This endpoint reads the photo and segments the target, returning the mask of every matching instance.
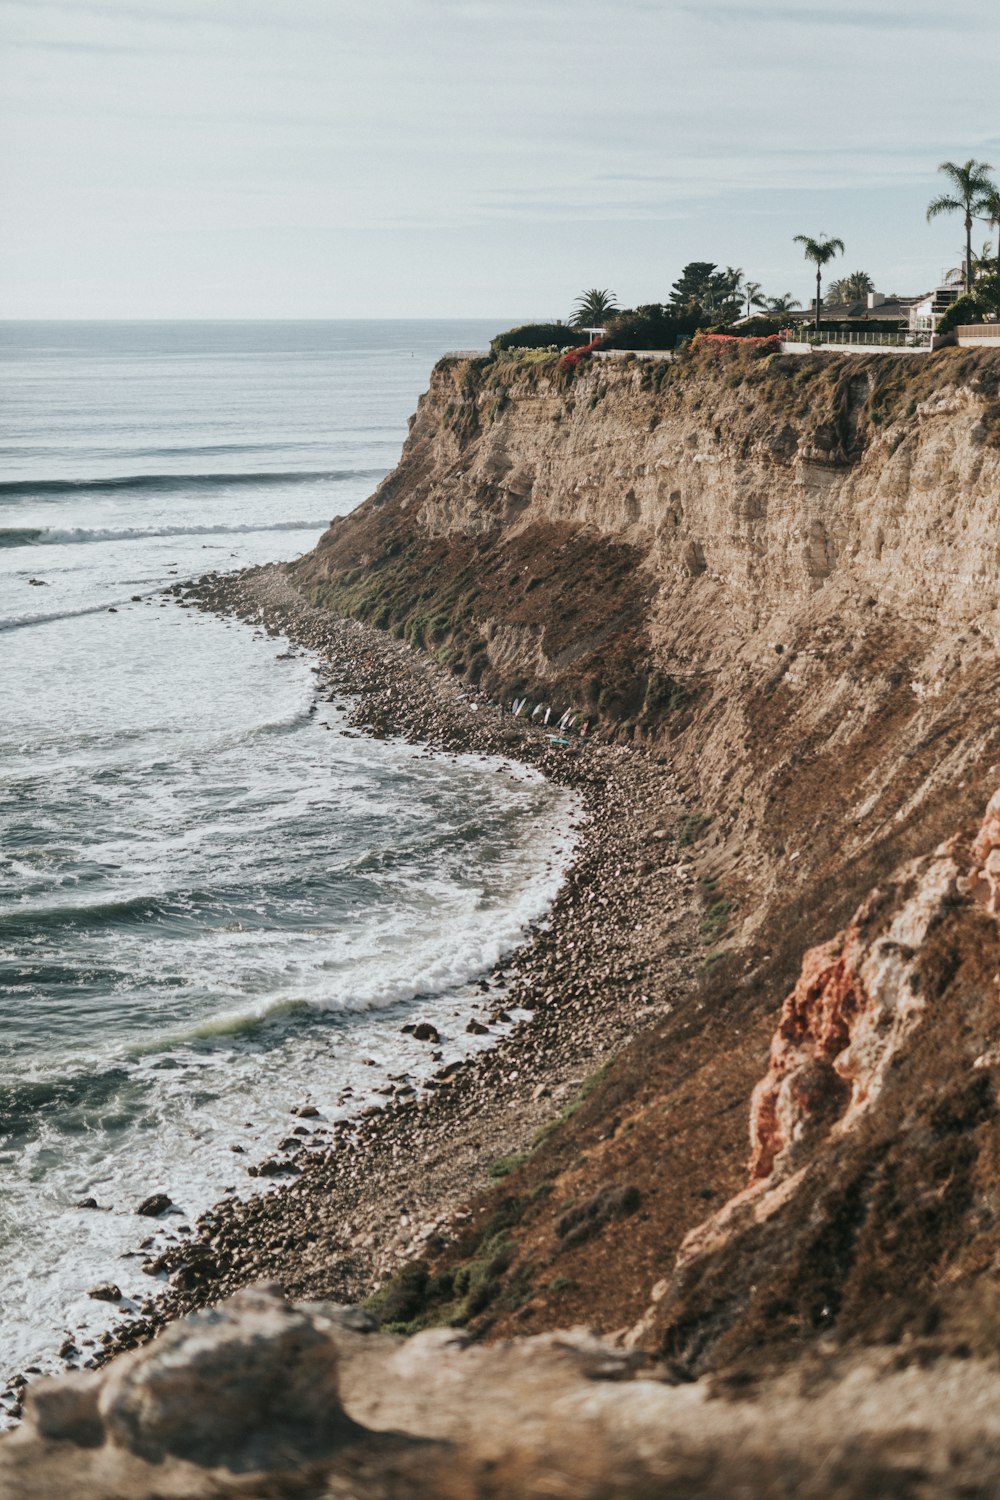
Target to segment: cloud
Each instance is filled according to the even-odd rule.
[[[683,4],[684,12],[698,18],[710,18],[739,23],[741,28],[762,23],[776,23],[784,27],[792,25],[809,29],[830,27],[890,31],[901,30],[953,30],[956,24],[956,7],[953,3],[945,12],[938,6],[921,7],[910,0],[895,5],[871,6],[865,3],[855,7],[845,3],[835,5],[804,5],[795,0],[775,0],[769,4],[738,4],[720,0],[705,0],[697,5]]]

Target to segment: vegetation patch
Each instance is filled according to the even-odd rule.
[[[732,903],[726,900],[718,900],[711,905],[699,925],[699,931],[706,942],[713,942],[726,925],[732,909]]]
[[[538,323],[518,326],[497,335],[491,341],[490,349],[494,355],[511,350],[559,350],[578,347],[589,343],[589,336],[578,329],[562,323]]]
[[[703,813],[700,810],[686,816],[681,820],[678,831],[678,842],[681,847],[689,847],[704,833],[712,821],[712,815]]]
[[[583,1243],[598,1234],[610,1221],[626,1217],[635,1212],[641,1204],[641,1193],[635,1185],[605,1185],[583,1202],[570,1208],[560,1216],[555,1225],[555,1232],[561,1243],[561,1250]]]
[[[530,1153],[526,1152],[518,1152],[499,1158],[493,1162],[489,1168],[488,1175],[490,1181],[498,1181],[508,1176],[525,1162],[528,1158]]]

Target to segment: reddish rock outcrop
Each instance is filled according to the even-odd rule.
[[[806,954],[800,978],[784,1003],[765,1074],[753,1092],[750,1117],[751,1151],[749,1185],[685,1238],[678,1257],[677,1274],[662,1313],[671,1350],[701,1359],[707,1344],[744,1349],[780,1330],[832,1327],[851,1300],[850,1284],[857,1281],[850,1331],[860,1333],[869,1315],[877,1326],[890,1298],[902,1305],[920,1287],[929,1307],[937,1293],[969,1283],[995,1263],[997,1166],[995,1132],[1000,1056],[1000,791],[977,830],[949,839],[925,859],[911,862],[871,893],[842,933]],[[902,1235],[896,1215],[915,1213],[913,1236]],[[732,1283],[722,1307],[718,1288],[728,1276]],[[904,1201],[899,1185],[908,1176],[912,1201]],[[872,1302],[873,1282],[884,1299],[880,1308]]]
[[[879,1094],[887,1067],[925,1009],[915,963],[922,943],[948,908],[963,900],[977,903],[993,915],[1000,913],[1000,790],[989,803],[981,828],[973,839],[958,837],[941,846],[925,867],[913,866],[904,876],[916,884],[874,946],[871,940],[887,901],[884,892],[875,891],[843,934],[806,954],[801,977],[785,1002],[771,1049],[769,1071],[754,1091],[751,1107],[750,1189],[776,1175],[784,1176],[820,1138],[835,1128],[848,1129]]]

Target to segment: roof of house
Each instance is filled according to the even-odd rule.
[[[912,305],[921,299],[917,297],[903,297],[892,293],[875,307],[869,308],[864,300],[847,303],[831,303],[824,300],[822,304],[822,317],[829,320],[842,321],[862,321],[906,319]],[[807,319],[815,315],[811,306],[790,315],[798,320]]]

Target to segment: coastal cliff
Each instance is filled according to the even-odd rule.
[[[416,1091],[339,1126],[319,1151],[267,1163],[295,1185],[217,1209],[151,1266],[171,1278],[164,1318],[127,1325],[111,1367],[29,1387],[22,1431],[0,1444],[0,1484],[30,1500],[73,1482],[82,1496],[226,1493],[500,1496],[906,1496],[995,1496],[1000,1315],[1000,355],[786,357],[704,347],[669,363],[445,360],[437,366],[394,474],[300,562],[178,591],[298,640],[326,660],[323,693],[356,695],[356,724],[446,748],[521,757],[584,794],[589,831],[550,917],[497,984],[483,1031],[530,1011],[471,1066],[448,1064]],[[579,712],[570,743],[491,705],[486,696]]]
[[[569,372],[550,362],[443,360],[414,418],[399,467],[361,509],[337,522],[292,575],[312,602],[369,620],[429,650],[460,679],[502,696],[579,709],[598,738],[636,743],[675,766],[688,804],[675,832],[694,855],[703,906],[704,967],[696,993],[623,1052],[587,1101],[488,1199],[442,1270],[477,1253],[479,1226],[493,1224],[498,1202],[535,1203],[529,1216],[508,1209],[508,1282],[541,1260],[552,1267],[551,1291],[524,1310],[490,1311],[482,1321],[493,1333],[561,1326],[580,1317],[670,1349],[700,1370],[757,1342],[788,1345],[836,1327],[858,1237],[852,1228],[818,1315],[806,1292],[784,1319],[750,1319],[747,1297],[729,1296],[725,1312],[693,1305],[693,1272],[674,1285],[675,1258],[710,1206],[744,1189],[747,1119],[781,1009],[807,950],[832,939],[870,890],[977,819],[1000,780],[1000,360],[990,352],[944,351],[934,356],[757,356],[749,350],[703,347],[674,363],[589,361]],[[896,1333],[935,1290],[975,1274],[930,1233],[917,1243],[903,1283],[852,1302],[845,1333],[884,1336],[884,1299],[897,1303]],[[830,1195],[816,1243],[848,1219],[878,1238],[894,1208],[869,1177]],[[921,1086],[943,1101],[974,1060],[941,1048],[925,1057]],[[600,1196],[629,1188],[643,1208],[616,1232]],[[971,1191],[948,1198],[956,1246],[983,1205]],[[558,1204],[590,1203],[602,1233],[574,1234]],[[991,1105],[955,1131],[968,1147]],[[772,1235],[763,1256],[780,1269],[782,1240]],[[757,1284],[743,1238],[744,1287]]]

